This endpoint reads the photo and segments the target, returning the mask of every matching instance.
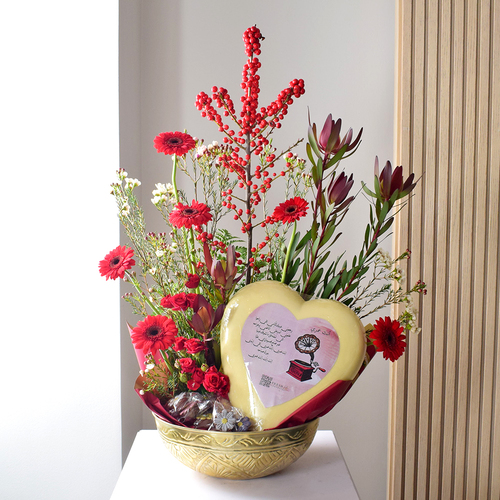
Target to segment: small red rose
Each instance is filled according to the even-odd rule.
[[[197,298],[197,294],[191,293],[187,294],[183,293],[172,295],[168,295],[162,298],[160,303],[162,307],[174,310],[175,311],[184,311],[195,306]]]
[[[185,284],[186,287],[190,289],[194,289],[198,287],[200,282],[200,278],[199,276],[194,274],[188,273],[188,280]]]
[[[186,383],[188,389],[192,391],[194,391],[198,390],[201,384],[192,378]]]
[[[206,349],[205,344],[201,341],[197,339],[187,339],[185,342],[184,347],[189,354],[196,354]]]
[[[185,341],[187,340],[185,337],[179,336],[174,339],[174,343],[172,347],[174,351],[181,351],[185,349]]]
[[[192,380],[196,381],[199,385],[200,384],[203,382],[205,374],[200,368],[197,367],[193,370],[192,375]]]
[[[185,373],[192,373],[197,367],[196,363],[193,359],[189,358],[182,358],[178,360],[178,362],[182,372]]]
[[[220,372],[212,365],[205,373],[203,384],[204,388],[209,392],[212,392],[222,397],[227,396],[230,386],[228,377]]]

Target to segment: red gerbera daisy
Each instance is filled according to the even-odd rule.
[[[188,134],[180,132],[166,132],[158,135],[154,140],[154,144],[159,154],[162,152],[167,155],[171,155],[175,154],[181,156],[185,154],[189,151],[194,148],[196,144],[194,139]]]
[[[302,217],[306,215],[308,207],[307,201],[302,198],[298,197],[294,197],[294,198],[286,201],[280,204],[274,209],[273,216],[274,219],[285,223],[289,223],[294,222],[298,220]]]
[[[99,262],[99,270],[102,276],[106,276],[106,281],[110,278],[114,280],[118,278],[123,278],[126,270],[135,265],[135,260],[131,258],[135,255],[133,249],[123,246],[119,246],[107,254],[104,259]]]
[[[397,360],[403,353],[406,346],[406,342],[404,342],[406,336],[401,334],[404,330],[404,329],[397,320],[392,320],[388,315],[385,319],[379,318],[376,322],[373,330],[369,336],[377,350],[383,352],[383,357],[392,361]]]
[[[198,203],[194,199],[191,206],[178,203],[175,210],[170,213],[169,220],[175,227],[179,228],[183,227],[190,228],[193,226],[200,226],[207,223],[208,221],[212,220],[212,215],[210,214],[209,207],[202,203]]]
[[[159,349],[167,349],[173,344],[178,331],[177,327],[172,319],[164,316],[148,316],[142,321],[138,322],[137,326],[132,330],[131,339],[136,349],[142,349],[145,354],[150,353],[154,356]]]

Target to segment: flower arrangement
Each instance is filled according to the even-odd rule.
[[[389,234],[396,212],[401,210],[416,184],[413,174],[404,179],[401,165],[393,170],[389,160],[380,172],[377,158],[372,188],[363,183],[358,194],[353,194],[354,177],[340,170],[341,161],[354,154],[361,143],[362,129],[355,135],[351,129],[341,134],[342,122],[329,115],[320,131],[314,122],[309,124],[304,160],[295,151],[302,140],[279,152],[273,145],[273,134],[279,130],[293,102],[305,93],[304,80],[293,79],[268,106],[259,107],[261,42],[265,39],[257,27],[250,27],[243,35],[247,60],[243,67],[241,111],[237,112],[228,91],[222,87],[212,87],[211,96],[200,91],[195,103],[202,116],[215,123],[223,141],[207,144],[185,132],[161,132],[154,140],[155,149],[172,158],[170,182],[157,184],[151,201],[161,213],[167,229],[163,232],[147,232],[143,213],[133,192],[141,182],[120,169],[111,190],[117,201],[119,217],[132,246],[120,246],[108,253],[99,265],[101,275],[109,279],[122,279],[133,287],[123,297],[142,319],[129,331],[142,368],[135,388],[151,409],[168,419],[184,425],[221,430],[251,430],[251,421],[231,405],[227,399],[231,381],[220,369],[219,326],[229,300],[241,287],[263,280],[279,281],[297,291],[307,300],[318,298],[339,301],[350,308],[362,319],[389,305],[401,303],[406,306],[399,318],[382,317],[366,329],[367,363],[376,350],[392,361],[400,358],[406,345],[404,331],[417,332],[416,313],[411,297],[415,293],[426,293],[425,283],[419,281],[408,289],[398,262],[411,257],[409,250],[394,258],[378,248],[380,241]],[[361,192],[371,201],[361,251],[348,262],[342,254],[334,256],[331,249],[341,236],[339,228],[352,204]],[[277,207],[270,205],[269,194],[276,184],[284,195]],[[190,196],[177,185],[179,175],[185,176],[193,190]],[[307,220],[307,231],[301,234],[296,223]],[[227,228],[240,226],[237,236]]]

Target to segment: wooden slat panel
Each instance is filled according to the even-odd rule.
[[[400,370],[391,370],[391,387],[400,387],[399,393],[391,392],[390,397],[389,428],[389,438],[391,445],[389,456],[389,466],[388,494],[389,498],[401,498],[403,493],[405,470],[405,460],[400,458],[404,456],[406,449],[405,433],[400,424],[400,419],[406,420],[406,365],[402,365]],[[396,77],[395,88],[399,90],[398,101],[407,103],[411,102],[411,85],[403,85],[404,81],[411,81],[411,47],[412,33],[407,27],[411,22],[411,8],[409,11],[404,4],[398,2],[396,7],[397,31],[397,53],[406,54],[405,58],[399,57],[396,62]],[[408,106],[395,105],[395,123],[402,123],[395,141],[396,155],[404,165],[409,165],[409,148],[403,150],[402,145],[408,144],[411,136],[409,121],[411,114]],[[404,224],[395,224],[394,233],[394,239],[395,243],[408,240],[408,223]],[[406,20],[410,15],[410,21]]]
[[[398,0],[398,55],[397,98],[395,118],[397,164],[423,178],[405,213],[399,215],[395,235],[395,253],[410,247],[413,253],[408,273],[410,283],[421,277],[428,283],[429,294],[420,303],[421,336],[408,339],[407,354],[393,367],[390,421],[389,499],[487,499],[500,497],[500,346],[498,329],[500,324],[500,234],[499,230],[500,152],[500,0]]]
[[[488,134],[491,142],[489,149],[490,177],[490,195],[488,227],[489,239],[488,272],[488,295],[486,328],[488,333],[487,352],[491,355],[492,371],[492,382],[493,400],[491,416],[493,427],[489,450],[491,462],[489,469],[489,498],[500,498],[500,443],[500,341],[498,333],[500,329],[500,309],[498,301],[494,299],[500,295],[500,265],[498,259],[500,254],[499,215],[500,207],[499,202],[500,192],[500,143],[498,139],[500,132],[500,6],[496,0],[492,4],[492,11],[490,28],[492,69],[490,76],[491,91],[490,108],[490,128]]]
[[[437,126],[437,161],[438,165],[449,163],[450,153],[450,143],[449,139],[450,129],[451,54],[451,1],[443,1],[439,7],[438,44],[438,58],[437,67],[442,68],[448,68],[448,71],[438,71],[437,108],[438,117]],[[434,337],[433,378],[432,404],[433,412],[431,423],[431,438],[434,445],[430,458],[428,498],[438,498],[441,490],[442,469],[443,437],[441,431],[444,415],[444,402],[446,395],[446,337],[443,335]],[[437,218],[436,234],[444,240],[444,247],[436,254],[435,283],[433,294],[438,297],[445,297],[449,281],[447,269],[449,250],[449,239],[450,231],[449,227],[450,209],[448,204],[450,175],[448,169],[437,169],[436,212]],[[447,319],[447,303],[443,301],[435,304],[433,323],[432,331],[446,331]]]

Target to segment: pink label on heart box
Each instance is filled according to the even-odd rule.
[[[331,324],[326,320],[314,317],[297,319],[289,309],[278,303],[267,303],[258,307],[249,315],[244,324],[241,335],[241,349],[248,376],[260,398],[266,408],[284,403],[300,395],[318,383],[331,370],[337,359],[340,347],[339,338]]]

